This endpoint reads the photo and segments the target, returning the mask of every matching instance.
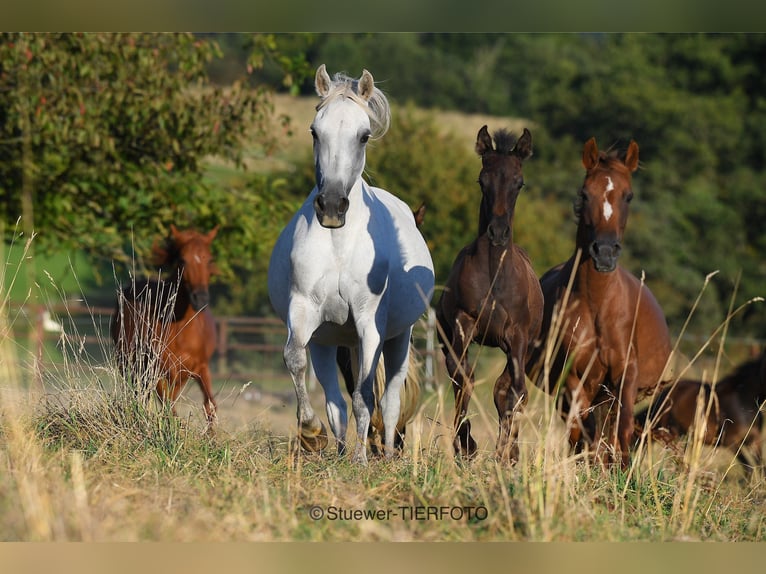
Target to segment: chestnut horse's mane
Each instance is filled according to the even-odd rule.
[[[175,267],[179,262],[179,258],[180,250],[172,236],[167,236],[160,244],[156,241],[153,243],[151,251],[151,264],[157,269],[168,266]]]

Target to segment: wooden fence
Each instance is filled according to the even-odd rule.
[[[87,359],[96,363],[105,363],[113,358],[113,345],[108,331],[113,308],[91,307],[80,304],[51,306],[10,306],[9,323],[18,346],[27,350],[39,367],[54,366],[57,361],[65,361],[65,345],[69,349],[79,349]],[[282,360],[282,353],[286,335],[285,325],[277,317],[216,316],[218,342],[211,369],[216,380],[239,382],[270,380],[288,384],[290,380]],[[413,331],[413,343],[422,365],[423,383],[426,388],[433,388],[437,380],[445,379],[442,355],[437,340],[434,314],[432,309],[428,315],[417,323]],[[764,349],[766,341],[750,338],[729,337],[726,344],[732,362],[737,362],[756,355]],[[705,343],[706,337],[686,335],[680,345],[681,352],[691,356]],[[707,354],[714,355],[717,351],[717,343],[709,346]],[[313,386],[313,379],[310,375],[309,384]]]
[[[13,335],[33,356],[40,367],[53,367],[57,361],[63,361],[64,347],[83,349],[87,357],[95,362],[107,362],[112,358],[113,346],[109,331],[113,308],[91,307],[80,304],[46,306],[29,306],[11,307],[10,319]],[[216,316],[217,348],[210,365],[214,379],[242,382],[250,380],[255,382],[266,376],[272,379],[289,381],[289,376],[283,364],[282,353],[287,334],[286,328],[281,320],[275,317]],[[432,311],[426,319],[420,320],[413,331],[413,342],[423,364],[424,384],[431,387],[434,382],[438,347],[436,343],[435,319]]]

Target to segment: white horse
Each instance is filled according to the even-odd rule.
[[[385,456],[393,456],[395,427],[399,416],[401,389],[407,372],[412,326],[428,307],[434,286],[434,272],[430,253],[408,205],[386,191],[369,185],[362,178],[367,140],[383,136],[389,125],[391,108],[366,69],[358,81],[337,73],[332,81],[323,64],[316,71],[315,88],[321,99],[311,128],[317,185],[280,235],[272,252],[268,274],[268,287],[272,305],[289,329],[283,356],[295,386],[300,439],[303,447],[316,452],[328,444],[324,426],[312,409],[305,384],[308,345],[316,374],[325,394],[327,416],[341,455],[345,452],[347,408],[339,386],[336,365],[337,345],[358,349],[358,381],[351,398],[358,438],[353,460],[366,464],[366,440],[374,403],[373,384],[378,361],[382,353],[386,376],[385,390],[380,400],[385,432]]]

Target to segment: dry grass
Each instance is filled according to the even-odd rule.
[[[472,461],[456,460],[451,449],[453,399],[446,378],[435,392],[427,393],[408,431],[405,453],[397,460],[374,460],[363,468],[330,452],[307,456],[294,447],[294,409],[287,398],[245,401],[245,389],[230,389],[219,395],[220,426],[214,436],[205,435],[205,416],[192,389],[186,392],[178,418],[139,397],[114,364],[95,364],[74,345],[65,345],[66,367],[35,374],[36,362],[11,336],[7,302],[4,290],[0,299],[0,539],[24,541],[411,541],[662,541],[675,540],[766,541],[766,482],[761,472],[745,475],[731,452],[703,447],[696,431],[674,450],[655,445],[645,436],[627,472],[592,463],[587,456],[571,454],[561,421],[550,398],[533,388],[520,427],[520,461],[512,467],[497,462],[493,456],[497,422],[489,391],[503,362],[489,350],[474,349],[479,375],[470,412],[480,452]],[[316,407],[322,412],[321,397],[314,396]],[[29,383],[40,378],[43,390]]]
[[[480,350],[478,382],[471,413],[480,450],[474,461],[459,461],[452,456],[450,423],[454,406],[446,384],[427,396],[410,427],[405,454],[395,461],[373,460],[368,467],[359,467],[331,452],[309,456],[296,451],[293,439],[294,411],[282,401],[252,404],[234,389],[220,400],[221,425],[213,438],[204,434],[204,414],[191,388],[176,419],[155,405],[138,402],[113,365],[94,365],[79,357],[57,373],[43,373],[47,394],[25,388],[25,358],[16,356],[13,340],[2,338],[3,385],[0,454],[0,536],[5,540],[150,541],[399,540],[494,541],[765,540],[766,518],[761,510],[766,492],[763,476],[744,476],[728,452],[698,448],[693,439],[677,452],[651,445],[627,473],[593,464],[585,457],[570,454],[563,427],[549,397],[533,389],[529,405],[522,417],[520,462],[511,468],[493,459],[496,419],[489,391],[502,363],[491,351]],[[324,515],[313,521],[311,510]]]

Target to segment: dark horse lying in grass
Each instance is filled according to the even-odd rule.
[[[693,380],[681,380],[663,390],[648,407],[636,414],[636,430],[638,434],[648,427],[653,437],[669,443],[699,427],[704,444],[727,447],[736,452],[738,459],[747,467],[762,464],[761,449],[764,402],[766,398],[766,352],[759,357],[747,361],[714,385]]]

